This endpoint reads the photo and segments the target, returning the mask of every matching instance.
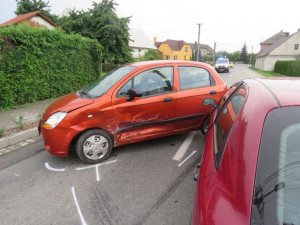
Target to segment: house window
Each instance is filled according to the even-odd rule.
[[[295,44],[294,46],[294,50],[298,50],[299,48],[299,44]]]
[[[187,52],[188,51],[188,47],[185,47],[185,51]]]
[[[168,55],[166,55],[166,60],[169,60],[170,58],[170,56]]]
[[[177,60],[178,58],[178,56],[176,55],[174,55],[174,60]]]

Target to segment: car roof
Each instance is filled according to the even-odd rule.
[[[283,107],[290,106],[300,105],[300,78],[288,77],[279,77],[273,78],[275,77],[271,78],[255,78],[256,81],[264,85],[266,89],[270,90],[269,91],[272,95],[277,103],[279,107]],[[247,84],[247,80],[245,80],[246,85]]]
[[[141,67],[153,65],[172,64],[181,64],[190,65],[207,66],[205,67],[210,66],[209,64],[205,63],[198,62],[194,61],[178,60],[156,60],[152,61],[148,61],[136,62],[128,64],[126,65],[130,66]]]

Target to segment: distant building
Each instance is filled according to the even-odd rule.
[[[213,49],[208,45],[204,44],[200,44],[200,48],[201,54],[202,56],[207,55],[214,55],[215,53]],[[193,51],[194,54],[196,54],[198,46],[196,41],[195,43],[188,43]]]
[[[132,49],[132,55],[135,59],[136,58],[143,56],[149,49],[156,49],[156,48],[152,42],[146,35],[142,30],[138,29],[130,29],[129,34],[130,32],[130,39],[129,45]]]
[[[39,11],[35,11],[33,12],[32,12],[17,16],[14,18],[8,21],[1,24],[0,23],[0,27],[2,27],[12,25],[17,25],[28,24],[33,27],[42,27],[42,26],[46,27],[51,30],[59,26],[56,24]]]
[[[166,41],[162,42],[157,42],[157,40],[158,39],[154,38],[154,44],[158,50],[163,59],[168,60],[190,60],[192,59],[192,55],[193,53],[191,48],[189,44],[182,40],[173,40],[167,39]]]
[[[298,31],[290,35],[286,32],[282,31],[276,34],[264,41],[260,43],[261,45],[261,51],[256,57],[255,68],[266,71],[273,71],[275,65],[278,60],[295,60],[296,56],[300,54],[300,28]]]

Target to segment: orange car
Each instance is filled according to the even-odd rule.
[[[186,61],[156,61],[140,62],[124,65],[115,70],[108,73],[90,85],[74,93],[64,96],[49,106],[44,114],[39,126],[44,140],[45,147],[51,154],[67,157],[70,145],[75,145],[77,154],[82,161],[90,163],[98,163],[108,158],[113,147],[193,130],[204,129],[203,124],[208,121],[207,116],[212,109],[211,105],[218,100],[225,92],[227,88],[220,76],[210,65],[202,63]]]

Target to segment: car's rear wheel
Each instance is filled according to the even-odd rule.
[[[101,162],[105,160],[110,156],[113,146],[113,144],[112,139],[108,133],[103,130],[97,129],[93,129],[85,132],[80,136],[76,144],[76,152],[79,159],[85,162],[92,163],[97,163]]]

